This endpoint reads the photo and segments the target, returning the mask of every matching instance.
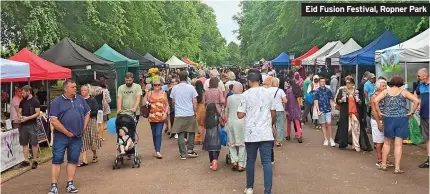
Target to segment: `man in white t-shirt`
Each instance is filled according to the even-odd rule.
[[[272,125],[275,123],[276,115],[275,101],[272,94],[265,88],[259,86],[260,77],[260,73],[250,72],[247,78],[250,88],[242,94],[243,97],[240,105],[238,108],[237,115],[239,119],[245,118],[245,144],[247,153],[246,170],[246,185],[245,194],[253,194],[254,178],[255,163],[257,155],[257,151],[259,150],[264,172],[264,193],[270,194],[272,187],[272,180],[273,176],[272,171],[271,157],[274,139],[272,131]]]
[[[184,71],[179,72],[179,77],[180,83],[174,86],[172,89],[170,96],[172,99],[172,104],[174,104],[175,116],[173,125],[170,133],[174,133],[178,134],[178,142],[180,157],[183,160],[187,159],[186,156],[191,157],[198,157],[198,154],[194,150],[194,146],[195,134],[198,130],[197,122],[195,116],[197,105],[197,98],[198,94],[193,86],[187,83],[187,79],[188,73]],[[188,142],[186,147],[185,136],[188,132]]]
[[[215,77],[219,77],[219,74],[217,70],[211,70],[210,73],[210,78],[205,81],[204,85],[204,89],[205,91],[209,89],[209,85],[210,79]],[[218,89],[220,89],[225,95],[225,91],[226,91],[224,83],[223,83],[220,78],[220,80],[218,84]]]

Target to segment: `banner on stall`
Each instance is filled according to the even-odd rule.
[[[385,72],[401,72],[401,66],[399,61],[399,57],[401,50],[385,50],[381,55],[381,59],[382,71]]]
[[[24,157],[22,147],[19,143],[19,134],[18,129],[15,129],[4,132],[1,133],[1,172],[2,172],[24,161]]]

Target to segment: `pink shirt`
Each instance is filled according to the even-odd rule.
[[[202,83],[203,84],[206,82],[207,78],[205,77],[201,77],[197,79],[200,80]]]
[[[21,98],[20,98],[16,96],[14,97],[13,98],[11,104],[10,112],[10,116],[12,121],[16,121],[20,118],[18,118],[18,114],[15,108],[16,107],[18,107],[19,110],[19,105],[21,101]]]

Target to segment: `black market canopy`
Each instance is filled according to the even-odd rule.
[[[146,58],[135,51],[129,48],[125,48],[125,49],[120,52],[120,53],[126,57],[132,59],[137,60],[139,61],[140,69],[147,70],[154,66],[154,62]]]
[[[79,78],[79,80],[84,77],[93,77],[95,71],[97,76],[103,76],[111,79],[115,79],[116,75],[115,70],[115,65],[113,62],[105,60],[90,52],[81,47],[75,43],[69,38],[66,37],[61,41],[46,51],[40,54],[40,57],[53,63],[68,68],[72,70],[72,77],[75,79]]]
[[[153,56],[149,53],[147,53],[143,56],[147,59],[153,62],[155,66],[155,67],[160,68],[166,68],[166,64]]]

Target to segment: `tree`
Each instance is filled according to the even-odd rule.
[[[382,34],[386,29],[391,30],[398,36],[400,40],[404,41],[425,30],[429,27],[429,17],[301,17],[301,2],[283,1],[245,1],[240,4],[242,11],[234,16],[234,20],[239,24],[238,34],[238,38],[241,42],[240,47],[241,55],[244,61],[248,63],[263,58],[272,59],[281,52],[295,53],[297,56],[302,54],[315,45],[320,47],[330,41],[340,40],[345,43],[350,37],[354,38],[360,45],[365,46]]]
[[[242,63],[240,53],[240,49],[239,45],[234,42],[230,42],[227,46],[228,54],[228,59],[230,64],[234,66],[240,66],[240,65],[244,63]]]

